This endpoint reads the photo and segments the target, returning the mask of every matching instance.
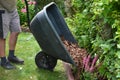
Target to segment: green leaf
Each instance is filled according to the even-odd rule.
[[[117,48],[120,49],[120,44],[117,44]]]
[[[116,54],[119,59],[120,57],[120,51],[116,51],[118,52]]]
[[[120,72],[118,72],[117,77],[118,78],[120,78]]]
[[[109,4],[109,0],[102,0],[103,3],[107,5]]]
[[[102,44],[100,45],[101,47],[104,51],[104,52],[108,52],[111,48],[111,45],[106,44]]]

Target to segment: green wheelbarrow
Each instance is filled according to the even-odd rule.
[[[57,61],[58,59],[71,64],[75,66],[75,64],[69,53],[65,47],[61,39],[61,37],[64,37],[64,39],[70,42],[75,43],[76,43],[76,41],[70,31],[66,23],[57,6],[54,2],[52,2],[50,3],[43,8],[40,12],[38,12],[32,20],[30,24],[30,29],[32,33],[39,45],[41,49],[42,50],[38,53],[37,54],[35,58],[35,62],[39,69],[40,68],[41,68],[49,70],[53,70],[55,67],[57,63]]]

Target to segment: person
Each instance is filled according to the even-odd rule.
[[[70,64],[66,62],[63,62],[63,64],[67,78],[69,79],[67,80],[75,80],[74,76],[73,75],[72,69]]]
[[[21,59],[20,59],[16,56],[15,55],[15,49],[17,41],[18,36],[21,31],[20,24],[19,16],[17,10],[17,0],[0,0],[0,54],[1,62],[1,66],[6,69],[13,69],[16,67],[11,63],[17,63],[15,64],[19,63],[17,64],[22,64],[25,62]],[[9,54],[7,58],[6,56],[5,48],[6,46],[6,39],[9,32],[10,32],[9,39]]]

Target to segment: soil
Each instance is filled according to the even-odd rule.
[[[80,80],[80,76],[82,72],[83,68],[83,59],[86,55],[87,57],[87,51],[86,50],[79,47],[77,43],[72,43],[66,40],[62,39],[62,40],[64,44],[64,45],[68,51],[69,51],[70,55],[76,64],[77,65],[76,69],[77,69],[75,73],[73,73],[74,77],[75,77],[75,80]]]

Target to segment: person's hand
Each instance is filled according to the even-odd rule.
[[[68,80],[74,80],[74,78],[68,78]]]
[[[63,62],[66,73],[68,80],[75,80],[72,72],[72,68],[71,68],[70,64],[69,64],[65,62]]]

